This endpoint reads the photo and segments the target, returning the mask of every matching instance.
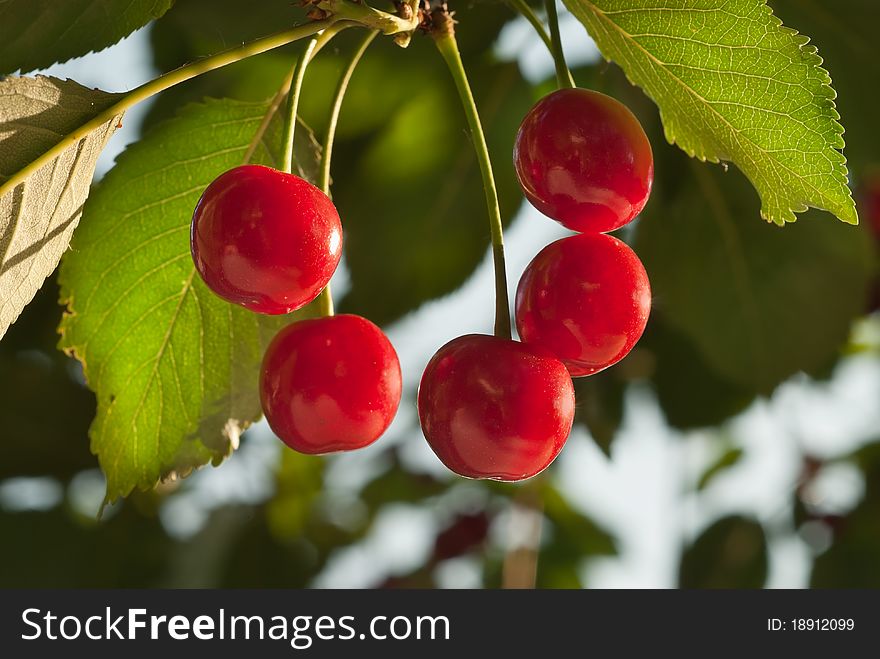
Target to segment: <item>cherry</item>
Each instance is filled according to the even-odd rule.
[[[395,350],[383,332],[367,319],[354,315],[338,315],[329,317],[299,321],[284,328],[274,337],[264,356],[261,372],[260,391],[263,410],[271,428],[288,446],[302,453],[319,454],[356,449],[369,445],[382,435],[395,416],[401,398],[401,370]]]
[[[641,211],[649,196],[653,179],[653,157],[649,141],[636,117],[619,101],[598,92],[582,89],[561,89],[546,96],[531,109],[524,119],[517,133],[514,152],[514,164],[519,181],[526,197],[540,211],[573,231],[584,232],[608,232],[625,225]]]
[[[203,193],[194,211],[191,230],[191,249],[196,268],[210,289],[223,298],[257,312],[269,314],[285,314],[300,308],[312,301],[328,283],[341,258],[342,230],[337,211],[327,195],[301,177],[258,165],[245,165],[229,170],[214,180]]]
[[[555,459],[571,431],[575,401],[572,381],[563,364],[545,350],[509,340],[483,335],[467,335],[455,339],[443,346],[431,359],[422,377],[418,395],[418,408],[422,430],[431,448],[448,468],[462,476],[507,481],[522,480],[538,474]]]
[[[643,333],[650,312],[651,294],[647,273],[637,255],[622,241],[604,234],[581,234],[558,240],[545,247],[526,268],[518,286],[515,311],[517,329],[523,342],[550,350],[565,364],[573,377],[593,374],[615,363],[627,355]]]

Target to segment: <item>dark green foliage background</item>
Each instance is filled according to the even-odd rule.
[[[624,394],[635,385],[655,394],[671,428],[721,431],[729,419],[798,371],[826,379],[845,347],[852,320],[865,314],[878,263],[868,232],[811,212],[783,230],[760,221],[757,196],[738,172],[695,162],[664,141],[655,106],[612,65],[602,63],[575,71],[578,83],[616,95],[634,110],[650,134],[657,164],[656,188],[644,219],[622,236],[635,246],[651,275],[656,302],[649,329],[637,350],[616,368],[578,382],[578,419],[609,456],[625,413]],[[334,161],[334,198],[345,215],[347,260],[353,285],[338,307],[386,324],[460,287],[483,258],[489,243],[482,190],[454,87],[428,38],[417,36],[405,56],[386,39],[372,47],[355,77],[343,110]],[[187,485],[132,495],[102,523],[76,513],[68,501],[48,512],[0,512],[0,586],[308,586],[334,552],[365,537],[378,513],[396,502],[431,504],[455,483],[407,472],[394,448],[387,450],[386,468],[359,493],[366,514],[353,525],[339,526],[327,512],[323,460],[287,454],[276,474],[276,494],[262,505],[219,507],[196,536],[184,542],[168,537],[157,515],[163,502],[186,491]],[[77,473],[97,467],[86,434],[95,410],[94,396],[80,383],[77,363],[55,350],[60,313],[55,282],[50,280],[0,344],[0,481],[19,476],[47,476],[66,486]],[[828,2],[772,0],[784,23],[811,35],[832,74],[846,135],[851,178],[857,188],[880,163],[876,118],[878,49],[870,30],[880,19],[874,0]],[[505,218],[511,220],[522,202],[509,160],[515,129],[526,110],[547,88],[529,86],[515,65],[497,62],[491,45],[512,14],[502,2],[457,2],[460,42],[487,130]],[[238,0],[179,0],[151,29],[154,64],[162,72],[299,19],[288,0],[261,2],[259,11]],[[815,562],[811,583],[819,587],[880,587],[880,451],[876,444],[846,458],[866,475],[865,498],[843,519],[828,520],[833,543]],[[679,577],[683,587],[761,587],[767,577],[767,529],[754,519],[731,515],[715,522],[682,548]],[[539,555],[538,587],[581,587],[583,560],[616,553],[616,538],[566,500],[554,484],[554,470],[530,487],[528,501],[541,500],[549,533]],[[474,556],[482,563],[485,587],[500,586],[502,556],[487,546],[485,528],[522,489],[489,485],[478,502],[446,516],[426,563],[377,587],[433,586],[437,565],[457,555]],[[215,72],[163,94],[146,117],[145,129],[173,115],[183,104],[208,97],[262,100],[275,93],[297,49],[285,48]],[[302,117],[320,136],[336,77],[356,39],[345,33],[309,68]],[[792,530],[823,518],[800,501],[805,481],[792,489]],[[722,257],[736,236],[735,261],[749,273],[750,288],[736,290]],[[731,447],[693,488],[699,491],[745,456]],[[411,427],[405,441],[422,441],[417,427]]]

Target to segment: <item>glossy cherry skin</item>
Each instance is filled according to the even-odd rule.
[[[533,107],[523,120],[516,137],[514,152],[515,169],[525,196],[540,211],[576,232],[608,232],[627,224],[642,210],[649,196],[653,180],[653,156],[649,141],[639,122],[629,109],[617,100],[598,92],[582,89],[562,89],[547,95]]]
[[[306,454],[323,454],[366,447],[380,437],[391,423],[399,406],[401,395],[401,372],[397,354],[385,334],[373,323],[357,315],[338,315],[329,317],[299,321],[282,329],[274,338],[265,354],[261,369],[260,392],[263,410],[272,431],[291,448]]]
[[[558,240],[545,247],[525,269],[518,286],[515,311],[517,329],[523,342],[550,350],[565,364],[573,377],[591,375],[612,365],[627,355],[642,335],[650,312],[651,294],[648,276],[638,256],[622,241],[604,234],[582,234]]]
[[[467,335],[455,339],[443,346],[429,362],[422,377],[418,395],[418,408],[422,430],[431,448],[448,468],[463,477],[513,481],[523,480],[538,474],[556,458],[572,428],[575,400],[572,381],[564,366],[547,351],[517,342],[484,335]]]
[[[220,297],[259,313],[284,314],[299,309],[313,300],[329,282],[340,260],[342,247],[342,228],[338,214],[331,200],[319,189],[298,176],[259,165],[245,165],[229,170],[214,180],[204,191],[194,211],[191,228],[191,249],[196,268],[208,286]]]

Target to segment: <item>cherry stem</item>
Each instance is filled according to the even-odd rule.
[[[299,101],[307,67],[316,54],[334,37],[340,32],[351,25],[349,24],[337,24],[315,35],[307,45],[304,51],[285,80],[283,87],[288,89],[287,96],[288,101],[283,130],[282,144],[285,146],[282,161],[282,172],[292,173],[294,159],[294,139],[297,122]]]
[[[282,171],[288,173],[292,172],[294,156],[294,140],[299,100],[307,67],[316,49],[318,42],[325,33],[321,32],[314,36],[309,42],[294,66],[292,76],[292,83],[287,98],[287,110],[284,123],[282,142],[284,148],[282,160]]]
[[[379,33],[376,29],[367,33],[352,56],[336,87],[324,139],[318,184],[322,191],[329,196],[330,192],[330,168],[335,135],[343,100],[353,73],[364,53],[370,44]]]
[[[528,3],[524,0],[508,0],[508,3],[524,17],[533,27],[552,55],[554,55],[552,41],[543,24],[543,23]]]
[[[320,167],[318,186],[324,193],[330,196],[330,170],[333,146],[343,100],[353,73],[365,51],[379,33],[378,29],[367,33],[352,56],[336,87],[324,139]],[[319,296],[318,301],[319,315],[324,316],[334,316],[334,306],[330,283],[328,283]]]
[[[529,4],[524,0],[508,0],[508,3],[522,15],[533,27],[547,48],[553,59],[558,74],[560,67],[551,37],[546,30],[543,23]],[[572,88],[576,87],[573,77],[570,71],[564,61],[562,61],[562,67],[565,71],[566,86]]]
[[[317,311],[319,317],[328,317],[333,316],[335,312],[331,289],[331,284],[328,282],[317,298]]]
[[[466,74],[454,34],[454,24],[452,18],[443,10],[435,12],[432,36],[451,73],[458,91],[472,136],[481,173],[488,210],[494,265],[496,298],[495,335],[501,338],[511,339],[511,328],[503,238],[503,227],[497,191],[487,144],[475,101]]]
[[[577,87],[567,66],[561,42],[556,5],[556,0],[545,0],[545,5],[550,32],[551,44],[551,52],[555,63],[558,86],[560,89],[567,88],[573,88]]]

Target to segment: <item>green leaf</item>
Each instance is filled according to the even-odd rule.
[[[580,578],[580,568],[586,559],[602,556],[612,556],[617,554],[617,541],[608,531],[573,507],[558,490],[551,486],[544,486],[540,492],[540,498],[543,503],[544,513],[547,523],[543,533],[551,540],[541,547],[537,565],[536,584],[537,588],[580,588],[585,587]]]
[[[564,0],[569,9],[586,27],[607,59],[615,61],[659,106],[667,139],[700,160],[733,162],[745,173],[762,198],[761,216],[779,225],[796,220],[795,213],[813,207],[829,211],[843,221],[854,225],[858,218],[848,185],[843,149],[844,141],[828,73],[821,66],[822,60],[806,37],[782,26],[764,0]]]
[[[292,542],[280,541],[274,534],[264,509],[257,509],[249,514],[245,527],[234,537],[227,539],[227,550],[224,556],[225,560],[218,567],[217,579],[210,587],[233,588],[306,588],[322,567],[326,557],[317,553],[311,535],[305,535]],[[315,532],[310,528],[307,532]],[[224,512],[220,510],[215,515]]]
[[[684,553],[680,563],[679,582],[681,588],[761,588],[766,581],[768,566],[767,545],[764,530],[758,522],[739,516],[730,516],[719,520],[706,529]]]
[[[322,492],[324,480],[324,462],[312,456],[301,454],[295,451],[283,451],[276,476],[276,492],[272,499],[267,502],[265,509],[266,518],[270,529],[276,537],[292,539],[302,536],[311,517],[316,503]]]
[[[815,560],[809,586],[816,588],[880,588],[880,565],[877,560],[880,550],[880,536],[877,529],[877,521],[880,517],[880,443],[874,442],[863,447],[850,457],[851,461],[860,468],[864,476],[865,486],[864,497],[854,509],[850,511],[841,519],[831,519],[829,530],[833,530],[833,542],[830,548]]]
[[[177,3],[168,11],[167,15],[150,30],[150,40],[153,47],[151,55],[156,67],[162,71],[169,71],[190,61],[216,53],[228,48],[232,44],[246,42],[280,30],[285,25],[294,25],[301,17],[303,12],[288,0],[260,0],[259,11],[255,11],[253,6],[238,0],[187,0]]]
[[[143,588],[160,586],[173,559],[182,549],[164,533],[158,516],[141,514],[135,506],[126,506],[100,525],[93,518],[81,519],[62,506],[46,512],[0,512],[0,533],[5,540],[0,546],[0,561],[5,567],[0,573],[0,588]]]
[[[654,315],[692,341],[709,368],[733,384],[765,394],[792,374],[827,368],[845,344],[852,321],[863,313],[873,267],[868,232],[809,216],[782,231],[752,220],[756,210],[745,179],[734,171],[726,173],[690,162],[690,173],[685,158],[666,146],[657,152],[660,175],[655,186],[655,195],[637,229],[635,248],[647,267],[654,295]]]
[[[880,80],[880,50],[876,37],[877,27],[880,23],[880,4],[874,0],[836,0],[832,2],[822,2],[815,0],[771,0],[774,11],[789,26],[810,35],[811,41],[820,49],[826,68],[834,73],[834,86],[839,95],[836,101],[842,123],[846,128],[846,150],[848,165],[854,177],[860,175],[865,167],[880,160],[880,133],[877,129],[876,107],[880,104],[880,85],[864,83],[868,80]]]
[[[213,296],[195,272],[188,245],[192,211],[203,189],[220,173],[243,162],[253,148],[253,161],[272,164],[276,157],[268,145],[280,145],[280,117],[276,114],[261,140],[258,133],[269,103],[210,102],[186,107],[177,118],[156,127],[123,154],[115,167],[96,188],[85,210],[86,220],[61,268],[62,300],[69,309],[61,325],[61,347],[82,361],[86,377],[98,400],[98,413],[90,431],[92,446],[107,477],[107,501],[126,495],[136,486],[145,489],[173,475],[182,476],[206,462],[218,463],[237,445],[239,433],[260,414],[256,380],[263,349],[273,333],[291,318],[260,316]],[[309,142],[302,134],[297,141],[305,149]]]
[[[188,0],[176,3],[150,30],[149,35],[153,64],[159,72],[165,73],[200,58],[226,50],[233,44],[244,43],[277,31],[283,26],[295,24],[303,13],[288,0],[260,0],[260,10],[255,12],[250,4],[239,0]],[[229,98],[245,101],[261,101],[276,91],[295,60],[295,53],[301,51],[305,44],[298,43],[242,60],[201,75],[184,85],[177,85],[155,97],[145,118],[144,127],[151,127],[160,121],[174,116],[179,107],[207,98]],[[311,96],[312,90],[307,86],[305,96]],[[329,48],[317,61],[324,59]],[[327,103],[321,109],[326,111]]]
[[[639,344],[640,348],[650,350],[654,357],[655,367],[651,379],[660,405],[669,424],[678,429],[685,430],[715,426],[745,409],[756,396],[754,387],[731,383],[715,372],[701,355],[694,343],[667,326],[659,311],[650,321],[647,332]]]
[[[23,170],[50,148],[110,107],[120,96],[86,88],[74,82],[39,76],[35,78],[15,77],[0,81],[0,177],[0,338],[30,301],[45,279],[56,267],[79,221],[92,179],[98,155],[117,127],[122,115],[114,116],[70,144],[59,156],[31,172],[18,185],[11,185],[10,178]]]
[[[598,446],[606,456],[610,456],[611,445],[623,421],[625,396],[627,382],[621,379],[613,368],[586,378],[576,378],[574,382],[577,402],[575,421],[583,423]]]
[[[173,4],[174,0],[128,0],[124,3],[114,0],[0,0],[0,74],[17,71],[28,72],[108,47],[152,20],[161,17]]]
[[[389,503],[405,503],[409,504],[424,503],[426,499],[439,496],[448,487],[448,483],[427,474],[416,474],[406,470],[396,450],[390,453],[390,459],[391,463],[388,469],[375,479],[368,483],[359,494],[359,500],[370,508],[371,514]],[[412,428],[414,433],[419,432],[417,428]]]
[[[608,531],[600,526],[593,520],[574,508],[556,488],[549,485],[541,489],[541,499],[543,503],[545,515],[552,526],[557,551],[570,552],[580,559],[589,556],[609,556],[617,554],[617,541]]]

